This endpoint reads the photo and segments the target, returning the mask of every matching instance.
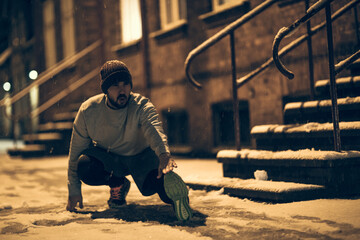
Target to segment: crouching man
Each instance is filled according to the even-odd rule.
[[[149,100],[139,94],[132,92],[132,77],[127,67],[122,61],[112,60],[106,62],[101,68],[100,73],[102,94],[91,97],[81,105],[74,122],[69,156],[68,177],[68,185],[69,195],[66,210],[75,211],[78,204],[83,209],[83,199],[81,191],[81,182],[90,185],[108,185],[110,189],[110,197],[108,201],[109,208],[119,208],[126,204],[126,197],[130,188],[130,181],[125,177],[131,175],[142,195],[147,196],[157,193],[162,201],[168,204],[172,204],[177,218],[182,221],[188,220],[193,216],[189,205],[188,190],[182,179],[172,169],[177,167],[175,161],[171,158],[168,143],[155,108]]]

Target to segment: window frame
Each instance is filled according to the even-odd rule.
[[[133,24],[125,24],[128,20],[132,21],[135,19],[131,18],[126,18],[124,13],[123,12],[123,5],[124,1],[126,1],[134,3],[134,0],[119,0],[119,4],[120,24],[120,33],[121,45],[125,45],[135,43],[142,39],[143,38],[142,27],[143,29],[141,18],[141,4],[140,0],[136,0],[138,4],[137,6],[138,8],[139,26],[140,26],[137,32],[136,33],[132,31],[134,29],[131,27],[126,27],[129,26],[133,26]],[[131,37],[129,38],[123,36],[129,36],[123,33],[125,33],[125,29],[130,29],[131,33]],[[132,14],[128,15],[126,15],[131,17],[134,15]],[[126,26],[125,28],[123,27]]]
[[[57,62],[57,58],[56,37],[55,16],[55,1],[53,0],[49,0],[44,2],[43,7],[43,28],[44,26],[43,32],[44,42],[45,54],[45,58],[46,68],[48,68],[56,64]]]
[[[62,33],[63,47],[63,54],[64,58],[66,58],[75,54],[76,50],[75,35],[74,12],[74,0],[62,0],[60,3],[62,30],[61,28]]]
[[[222,4],[218,3],[221,1],[219,0],[212,0],[213,11],[218,12],[216,11],[221,11],[227,9],[243,4],[244,0],[230,0],[230,2],[226,2]]]
[[[184,0],[170,0],[172,4],[171,7],[170,11],[171,13],[172,21],[168,22],[168,10],[166,4],[167,0],[159,0],[159,4],[160,22],[160,28],[163,30],[168,30],[183,24],[187,22],[187,10],[186,1]],[[181,16],[181,11],[184,11],[183,16]],[[178,1],[183,1],[182,4]]]

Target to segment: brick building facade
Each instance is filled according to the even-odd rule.
[[[232,107],[231,72],[229,38],[224,38],[213,47],[199,56],[193,63],[191,71],[199,82],[203,83],[203,89],[197,90],[190,85],[185,75],[184,66],[185,59],[190,51],[233,21],[263,2],[259,0],[241,1],[182,0],[176,1],[150,0],[129,1],[121,0],[69,0],[73,5],[74,34],[75,52],[78,52],[100,39],[104,42],[99,48],[56,75],[40,87],[39,102],[44,103],[55,94],[109,59],[119,59],[125,62],[133,74],[134,90],[150,97],[161,116],[173,150],[177,152],[214,153],[220,148],[233,147],[234,143],[232,116]],[[303,44],[284,58],[284,62],[295,74],[295,79],[289,80],[282,76],[273,65],[237,91],[240,101],[241,138],[243,147],[251,147],[250,129],[257,124],[283,123],[282,109],[286,99],[310,95],[307,46]],[[280,1],[235,31],[236,56],[238,77],[244,76],[272,56],[272,44],[275,36],[281,27],[287,26],[305,13],[305,1]],[[333,23],[336,60],[339,61],[358,48],[355,29],[354,14],[351,10]],[[70,94],[40,116],[41,123],[50,120],[54,113],[64,111],[72,103],[78,103],[91,96],[100,92],[98,76]],[[56,62],[60,62],[65,58],[64,45],[69,39],[62,36],[64,23],[61,12],[63,1],[58,0],[32,1],[41,10],[48,1],[53,2]],[[317,81],[328,77],[326,31],[321,31],[313,38],[314,66],[314,77]],[[34,15],[34,21],[40,24],[35,26],[36,65],[40,72],[48,70],[45,46],[46,38],[44,32],[44,11],[39,10]],[[305,26],[288,38],[284,39],[283,46],[307,31]],[[312,26],[326,20],[322,11],[311,19]],[[332,3],[333,12],[344,5],[347,1],[338,0]],[[310,1],[311,5],[317,1]]]

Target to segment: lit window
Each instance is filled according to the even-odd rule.
[[[238,5],[244,2],[243,0],[212,0],[213,4],[213,10],[216,11],[221,10],[227,8],[229,8],[235,5]]]
[[[64,58],[68,57],[74,54],[75,52],[75,46],[74,25],[74,13],[73,0],[62,0],[61,2],[60,0],[61,6],[61,15],[62,29],[63,51]]]
[[[163,29],[167,29],[177,25],[185,21],[187,13],[186,12],[186,0],[160,0],[160,8],[161,24],[161,28]]]
[[[54,6],[54,2],[53,0],[49,0],[44,2],[43,8],[44,24],[44,41],[45,49],[46,67],[48,68],[54,65],[57,61],[56,47],[55,26],[55,17]]]
[[[140,5],[139,0],[120,0],[120,9],[121,23],[122,43],[126,43],[140,39],[142,36],[142,26],[141,22]]]

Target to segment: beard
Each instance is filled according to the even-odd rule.
[[[116,100],[112,99],[108,94],[108,100],[113,108],[117,109],[121,109],[126,107],[128,103],[128,97],[124,94],[120,94],[117,98]]]

